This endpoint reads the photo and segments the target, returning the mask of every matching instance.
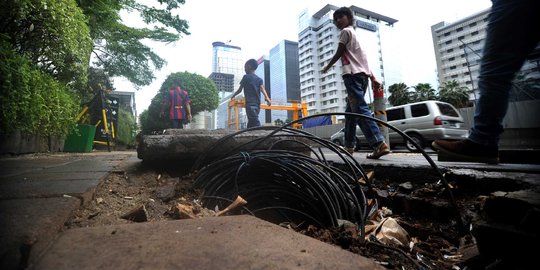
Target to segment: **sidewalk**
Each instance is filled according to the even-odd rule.
[[[93,193],[100,182],[106,177],[108,173],[118,168],[121,163],[134,157],[133,153],[114,152],[116,153],[62,154],[42,154],[0,159],[0,253],[1,260],[0,269],[18,269],[25,268],[27,263],[33,263],[56,236],[73,211],[92,199]]]
[[[94,191],[109,172],[117,171],[141,161],[136,156],[137,152],[95,152],[86,154],[53,154],[0,159],[0,269],[7,269],[191,269],[249,268],[254,269],[384,269],[373,261],[273,224],[248,216],[239,216],[131,224],[67,230],[62,232],[63,226],[73,211],[92,199]]]
[[[136,152],[96,152],[85,154],[48,154],[0,159],[0,269],[94,269],[98,268],[131,269],[137,268],[214,269],[220,268],[289,269],[383,269],[370,260],[280,227],[254,218],[244,216],[172,221],[76,229],[62,232],[64,223],[73,211],[91,200],[94,192],[100,183],[110,172],[121,171],[128,166],[141,162]],[[454,173],[475,174],[489,178],[493,174],[511,179],[522,178],[539,179],[540,165],[506,164],[493,165],[457,162],[438,162],[436,156],[432,156],[439,169],[453,169]],[[391,154],[379,160],[366,160],[363,153],[355,153],[355,157],[365,169],[377,168],[384,171],[401,173],[405,170],[426,171],[433,170],[422,156],[415,154]]]

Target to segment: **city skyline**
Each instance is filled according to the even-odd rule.
[[[441,0],[432,1],[412,0],[405,4],[401,1],[385,0],[374,1],[370,0],[350,2],[344,1],[310,1],[308,5],[294,1],[281,1],[249,2],[237,0],[215,2],[207,0],[187,1],[180,9],[179,16],[189,21],[191,35],[182,37],[178,42],[169,45],[154,43],[149,44],[156,52],[167,60],[168,64],[160,70],[155,72],[155,79],[151,85],[142,87],[136,91],[137,109],[139,113],[146,110],[165,78],[171,73],[186,71],[209,77],[212,67],[212,42],[219,41],[228,42],[232,45],[240,47],[245,58],[257,58],[269,54],[269,50],[284,40],[298,41],[298,15],[306,8],[312,10],[319,9],[328,4],[340,6],[359,6],[398,20],[395,27],[401,37],[397,42],[403,42],[403,53],[402,60],[404,69],[403,82],[410,86],[420,83],[429,83],[436,88],[436,65],[430,30],[431,25],[443,21],[451,22],[480,11],[490,7],[492,2],[486,0],[470,1],[460,0],[449,3]],[[121,78],[114,78],[115,89],[121,91],[135,91],[134,86]],[[127,24],[141,27],[138,21],[131,13],[122,15]],[[416,68],[408,69],[406,63],[410,63]],[[212,9],[207,8],[211,5]]]

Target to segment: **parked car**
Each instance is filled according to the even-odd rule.
[[[463,118],[457,109],[451,104],[439,101],[430,100],[386,108],[387,122],[409,136],[421,147],[430,146],[432,141],[437,139],[460,140],[467,138],[469,132],[464,127],[463,122]],[[418,151],[412,142],[407,141],[396,132],[388,128],[390,145],[392,146],[405,144],[408,150],[412,152]],[[330,137],[331,141],[339,145],[344,145],[344,131],[342,129]],[[356,131],[357,137],[357,148],[366,144],[366,140],[358,127]]]

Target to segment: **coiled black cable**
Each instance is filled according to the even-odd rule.
[[[289,128],[294,124],[311,118],[329,115],[347,115],[364,118],[388,127],[416,146],[440,177],[449,194],[450,201],[456,212],[460,231],[464,228],[459,210],[449,186],[443,174],[425,151],[407,135],[391,125],[381,120],[354,113],[324,113],[299,119],[281,127],[257,127],[245,129],[223,137],[206,150],[193,165],[192,171],[195,175],[194,186],[203,190],[202,202],[205,207],[212,208],[216,206],[221,209],[226,207],[232,199],[239,195],[248,201],[247,209],[252,214],[275,223],[288,222],[306,225],[313,224],[318,226],[331,227],[337,226],[340,220],[347,220],[358,224],[362,240],[365,234],[364,225],[368,214],[366,193],[372,189],[368,180],[365,186],[361,186],[358,179],[367,177],[365,172],[356,160],[339,146],[328,140],[322,139],[302,130]],[[227,141],[244,132],[270,131],[267,135],[242,144],[218,157],[208,158],[208,152],[216,153]],[[296,152],[276,149],[280,144],[293,141],[307,148],[316,158]],[[326,148],[337,154],[345,165],[345,169],[338,169],[327,162],[320,148]],[[261,150],[270,140],[274,141]],[[319,154],[312,149],[319,147]],[[217,198],[228,198],[223,200]]]

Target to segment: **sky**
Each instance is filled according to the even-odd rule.
[[[137,88],[123,78],[113,78],[116,91],[135,91],[136,104],[138,115],[147,109],[166,77],[172,73],[186,71],[207,77],[211,74],[212,54],[212,43],[216,41],[228,42],[232,45],[241,47],[244,57],[257,59],[264,55],[268,55],[270,50],[283,40],[298,41],[298,15],[307,7],[312,14],[328,4],[339,6],[349,6],[354,5],[399,20],[393,25],[399,38],[396,42],[402,43],[402,70],[403,82],[410,86],[420,83],[429,83],[436,88],[436,65],[430,27],[442,21],[452,22],[491,7],[491,0],[357,0],[353,1],[333,0],[310,0],[304,1],[290,0],[185,0],[185,4],[180,7],[178,14],[181,18],[188,21],[190,35],[183,35],[178,42],[167,44],[147,42],[167,63],[162,69],[153,73],[156,78],[149,86]],[[122,19],[128,26],[143,27],[137,15],[132,13],[121,13]],[[151,3],[156,1],[145,0]]]

